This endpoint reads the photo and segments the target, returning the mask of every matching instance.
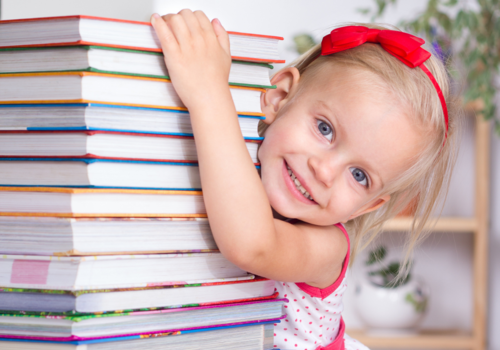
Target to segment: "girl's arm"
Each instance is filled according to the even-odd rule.
[[[202,11],[183,10],[178,14],[161,17],[155,14],[151,20],[160,40],[171,79],[178,94],[189,110],[197,148],[204,200],[213,233],[219,248],[226,258],[247,271],[273,279],[284,281],[306,282],[321,287],[329,286],[338,277],[347,249],[347,244],[343,235],[337,227],[319,227],[307,224],[294,225],[274,219],[269,201],[257,171],[250,157],[240,130],[237,115],[228,85],[228,80],[231,61],[228,35],[218,20],[210,22]]]

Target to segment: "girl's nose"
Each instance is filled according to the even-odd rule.
[[[308,165],[316,179],[323,184],[328,188],[329,188],[333,185],[334,181],[340,174],[340,164],[336,161],[334,157],[328,156],[315,156],[308,159]]]

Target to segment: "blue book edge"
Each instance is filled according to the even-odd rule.
[[[82,345],[99,343],[119,341],[143,339],[140,335],[134,335],[132,336],[127,336],[108,338],[90,340],[74,341],[48,341],[40,340],[24,339],[20,339],[0,338],[0,342],[4,341],[27,342],[35,343],[54,344],[61,344]],[[276,323],[280,323],[280,320],[273,321],[263,322],[258,322],[247,324],[226,326],[207,328],[198,329],[194,330],[180,331],[181,333],[176,335],[178,335],[217,330],[235,328],[246,327],[260,325],[272,324]]]
[[[155,108],[147,107],[130,106],[124,105],[117,105],[94,103],[55,103],[51,104],[0,104],[0,108],[11,108],[15,107],[17,108],[21,107],[23,108],[60,107],[93,107],[116,108],[128,109],[147,110],[173,113],[189,114],[189,112],[187,111],[172,109]],[[266,118],[263,116],[257,116],[242,114],[238,114],[238,117],[243,118],[259,119],[262,120]]]

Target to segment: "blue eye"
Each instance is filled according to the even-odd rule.
[[[358,168],[357,168],[354,167],[349,169],[351,172],[355,180],[362,185],[366,187],[368,186],[367,176],[366,175],[363,171]]]
[[[321,120],[317,120],[317,126],[320,133],[326,138],[330,141],[332,141],[334,134],[333,130],[330,125],[325,122]]]

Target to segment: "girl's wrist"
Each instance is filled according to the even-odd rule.
[[[198,95],[186,104],[192,118],[195,118],[200,115],[212,114],[216,113],[218,114],[226,112],[231,113],[236,113],[233,100],[229,89],[226,84],[224,87],[215,87]]]

